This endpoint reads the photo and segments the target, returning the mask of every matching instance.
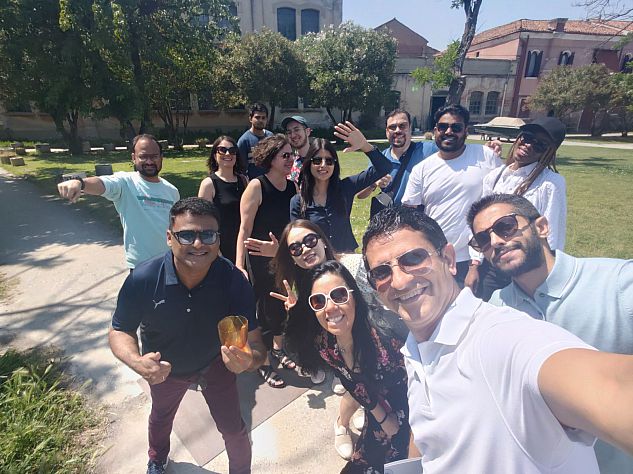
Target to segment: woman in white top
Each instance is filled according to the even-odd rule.
[[[555,164],[556,151],[565,138],[565,125],[557,119],[552,117],[536,118],[533,122],[521,127],[521,133],[510,150],[506,166],[492,171],[483,180],[483,196],[497,193],[518,194],[529,200],[548,221],[550,225],[549,243],[551,250],[563,250],[565,242],[567,209],[566,200],[566,186],[564,177],[558,174]]]

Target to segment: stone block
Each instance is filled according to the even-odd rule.
[[[25,166],[25,162],[23,157],[11,157],[10,160],[11,165],[16,166]]]

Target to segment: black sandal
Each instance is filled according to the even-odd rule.
[[[276,349],[272,348],[271,351],[271,355],[278,360],[278,361],[284,369],[292,370],[296,369],[297,365],[287,354],[283,349]]]
[[[286,384],[284,380],[275,372],[271,366],[263,366],[258,369],[260,374],[264,379],[264,380],[270,387],[275,388],[284,388]]]

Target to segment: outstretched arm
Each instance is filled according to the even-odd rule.
[[[71,179],[73,180],[64,181],[58,184],[58,191],[61,197],[69,200],[72,202],[76,202],[82,194],[82,182],[78,179]],[[88,177],[83,179],[84,187],[83,191],[85,194],[96,195],[102,195],[105,191],[105,187],[101,179],[97,177]]]

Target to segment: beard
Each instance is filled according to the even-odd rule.
[[[161,169],[158,165],[154,164],[154,166],[150,166],[142,164],[138,164],[136,165],[135,166],[135,170],[139,172],[142,176],[148,177],[150,178],[158,176],[159,173]]]
[[[461,137],[454,135],[440,135],[436,141],[436,144],[440,150],[448,152],[458,151],[463,147],[466,139],[466,134],[463,135],[465,136]],[[449,143],[444,143],[445,139],[449,139]]]
[[[542,244],[537,237],[533,236],[527,240],[527,245],[525,246],[517,242],[512,245],[508,245],[498,250],[504,250],[508,249],[512,250],[519,249],[523,249],[523,259],[517,263],[503,267],[499,262],[499,255],[496,248],[492,256],[492,262],[495,268],[508,277],[516,277],[540,267],[545,264],[545,256]]]
[[[394,134],[390,137],[389,141],[392,148],[401,148],[405,146],[407,142],[407,139],[405,134],[400,134],[398,135]]]

